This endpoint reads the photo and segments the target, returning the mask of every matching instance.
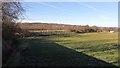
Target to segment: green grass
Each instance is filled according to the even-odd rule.
[[[68,37],[65,37],[61,35],[60,35],[53,37],[48,37],[49,40],[53,40],[57,42],[56,43],[64,46],[75,50],[79,52],[82,52],[86,54],[97,58],[105,61],[109,63],[111,63],[117,65],[118,65],[118,48],[117,50],[118,46],[117,44],[118,42],[118,33],[111,33],[104,32],[100,33],[90,33],[78,34],[66,35],[64,35]]]
[[[10,63],[7,64],[11,65],[27,65],[38,66],[55,65],[60,66],[58,65],[68,66],[72,66],[70,65],[77,66],[85,66],[87,65],[94,66],[98,65],[97,66],[107,65],[107,63],[112,63],[109,65],[113,64],[118,66],[118,47],[117,43],[118,43],[117,33],[108,33],[102,32],[104,33],[92,33],[74,34],[64,34],[58,35],[46,36],[34,37],[30,37],[22,39],[20,39],[20,43],[22,44],[19,44],[20,47],[18,51],[18,57],[16,57],[14,56],[15,59],[20,59],[16,61],[13,61],[13,58]],[[104,61],[101,61],[102,60]]]

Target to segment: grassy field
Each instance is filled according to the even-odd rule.
[[[17,66],[21,65],[26,66],[26,65],[39,66],[47,66],[51,65],[62,66],[60,65],[65,66],[99,66],[114,65],[118,65],[118,51],[117,46],[118,48],[117,42],[118,38],[117,33],[84,33],[82,34],[70,34],[72,35],[65,34],[48,36],[34,37],[30,37],[22,39],[21,38],[19,42],[22,44],[19,44],[20,48],[19,47],[17,54],[16,52],[16,56],[14,55],[10,61],[9,61],[7,65],[15,65],[13,66],[19,65]]]
[[[86,54],[97,58],[105,61],[109,63],[111,63],[117,65],[118,65],[118,48],[117,50],[118,46],[118,33],[110,33],[105,32],[101,33],[87,33],[81,34],[65,35],[56,35],[55,37],[53,36],[54,37],[49,37],[49,40],[53,40],[57,42],[55,43],[57,43],[64,46],[75,50],[79,52],[85,53]]]

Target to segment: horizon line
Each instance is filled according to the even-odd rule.
[[[78,24],[80,25],[76,24],[67,24],[63,23],[51,22],[47,22],[35,21],[24,21],[20,23],[35,23],[33,24],[37,23],[40,24],[38,23],[47,24],[57,24],[68,25],[72,25],[83,26],[87,26],[85,25],[91,26],[104,27],[119,27],[117,26],[104,26],[92,25],[87,24],[83,25]]]

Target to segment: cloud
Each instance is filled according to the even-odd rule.
[[[63,23],[63,21],[51,20],[24,20],[20,21],[21,23],[26,22],[33,23],[38,22],[41,23],[39,22],[44,23]]]
[[[55,6],[44,2],[40,2],[41,5],[47,6],[55,9],[59,9],[59,8]]]
[[[82,2],[78,2],[78,3],[87,7],[97,12],[104,14],[109,15],[108,12],[106,12],[102,10],[96,8],[92,6]]]
[[[105,19],[106,20],[110,19],[110,18],[104,15],[105,16],[100,16],[101,19]]]
[[[92,6],[82,2],[79,2],[79,4],[83,5],[97,12],[99,12],[97,13],[101,15],[99,17],[102,19],[104,19],[107,20],[111,18],[107,16],[110,15],[109,13],[102,10],[96,8]]]

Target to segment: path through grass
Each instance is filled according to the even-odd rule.
[[[25,65],[39,66],[54,65],[59,66],[63,65],[61,66],[104,66],[109,65],[111,66],[112,64],[117,65],[118,56],[118,52],[117,47],[118,47],[117,42],[117,33],[84,33],[86,34],[81,34],[63,35],[56,35],[50,36],[36,37],[32,37],[21,39],[20,40],[21,44],[19,45],[21,46],[18,51],[19,51],[19,57],[13,57],[16,59],[20,59],[17,62],[13,61],[12,65],[11,63],[8,65],[22,66],[20,65],[27,66]]]

